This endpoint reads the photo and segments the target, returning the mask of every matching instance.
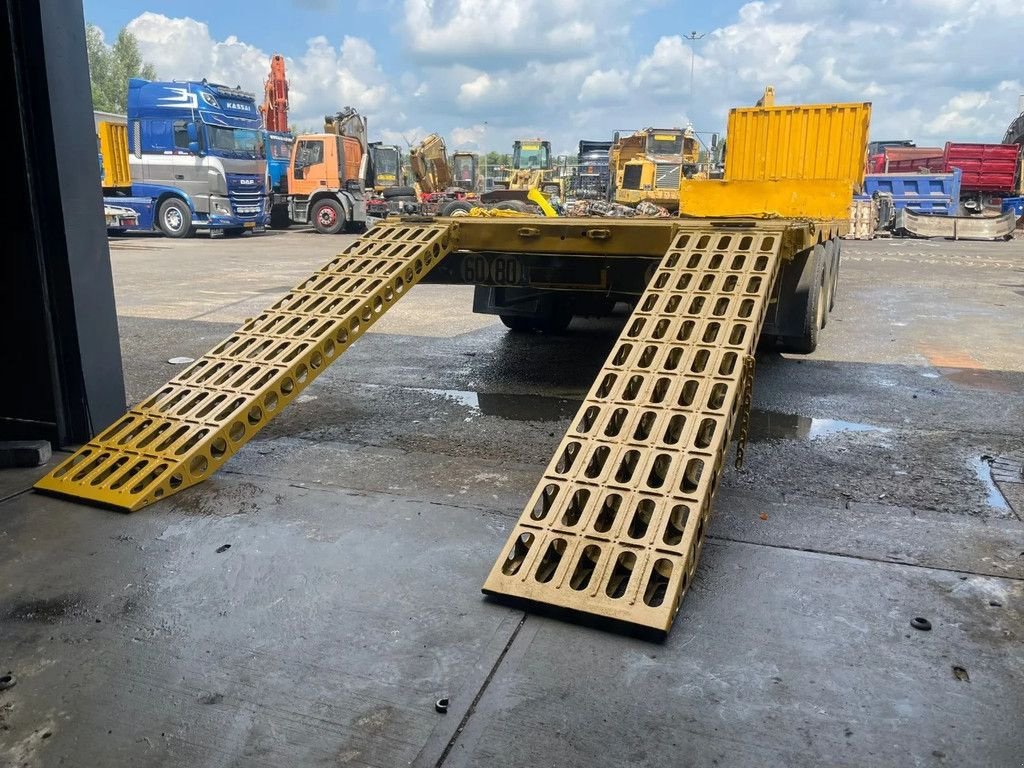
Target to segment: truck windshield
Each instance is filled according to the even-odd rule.
[[[609,166],[609,155],[607,151],[591,151],[583,154],[579,159],[580,165],[599,166]]]
[[[274,160],[290,160],[292,142],[285,139],[270,137],[268,141],[269,157]]]
[[[258,131],[249,129],[229,128],[207,124],[208,144],[211,151],[256,157],[263,157],[262,139]]]
[[[376,171],[378,175],[388,175],[393,178],[397,175],[398,166],[397,153],[392,149],[377,149],[375,155]]]
[[[681,155],[683,148],[683,138],[682,134],[666,133],[656,131],[648,134],[647,149],[647,154],[658,155]]]
[[[522,142],[514,147],[513,166],[518,169],[550,169],[549,147],[546,142]]]

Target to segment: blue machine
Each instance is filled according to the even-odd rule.
[[[1003,198],[1001,205],[1001,210],[1003,213],[1010,212],[1014,213],[1017,218],[1024,217],[1024,197],[1016,197],[1012,198]]]
[[[137,209],[139,217],[135,230],[159,230],[169,237],[189,237],[196,228],[210,229],[211,234],[238,234],[246,230],[263,231],[268,219],[267,165],[261,120],[252,94],[236,89],[201,81],[152,82],[135,78],[129,81],[127,108],[128,157],[132,186],[104,199],[107,204]]]
[[[894,211],[906,208],[919,213],[953,216],[957,215],[959,207],[961,180],[961,171],[956,169],[950,174],[869,174],[864,177],[864,194],[857,199],[869,199],[879,194],[891,195]]]
[[[285,133],[264,131],[267,165],[267,186],[270,199],[270,226],[275,229],[287,228],[290,224],[288,209],[288,171],[294,138],[290,133]]]

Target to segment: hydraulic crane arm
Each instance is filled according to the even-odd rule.
[[[265,82],[264,103],[259,107],[266,130],[273,132],[288,132],[288,85],[285,72],[285,64],[284,57],[278,53],[271,58],[271,71]]]

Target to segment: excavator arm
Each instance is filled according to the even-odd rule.
[[[451,173],[445,143],[440,135],[432,133],[410,150],[410,163],[416,186],[420,193],[427,193],[442,192],[454,185],[454,179]]]

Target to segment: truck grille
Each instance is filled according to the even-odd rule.
[[[622,187],[621,188],[639,190],[641,185],[642,169],[642,164],[627,164],[624,169]]]
[[[244,175],[228,174],[228,195],[234,214],[240,218],[247,219],[254,219],[263,212],[264,202],[264,185],[261,177],[254,175]]]
[[[681,167],[679,164],[658,163],[655,169],[655,189],[675,189],[679,188]]]

